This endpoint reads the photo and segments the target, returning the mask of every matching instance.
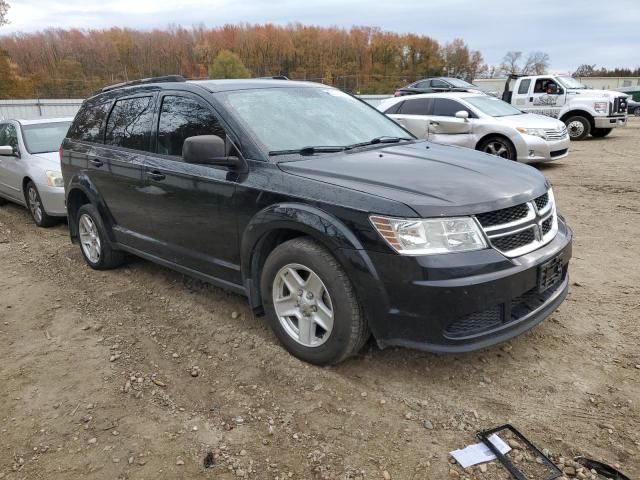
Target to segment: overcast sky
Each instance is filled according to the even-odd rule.
[[[498,64],[507,50],[531,51],[540,50],[550,54],[553,71],[571,71],[584,62],[609,67],[621,66],[640,67],[640,0],[532,0],[528,1],[498,0],[395,0],[391,3],[368,0],[117,0],[10,0],[9,25],[0,28],[0,33],[28,32],[50,28],[107,28],[113,26],[143,29],[164,28],[173,23],[188,27],[201,23],[210,28],[230,23],[272,23],[284,25],[295,22],[312,25],[350,27],[354,25],[376,26],[389,31],[429,35],[442,43],[461,36],[473,49],[480,50],[489,64]]]

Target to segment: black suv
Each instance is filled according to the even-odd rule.
[[[269,79],[188,81],[170,76],[107,88],[84,103],[60,149],[72,241],[79,242],[86,262],[94,269],[109,269],[120,265],[128,252],[247,296],[253,311],[266,314],[277,337],[292,354],[314,364],[334,364],[359,351],[372,332],[379,346],[401,345],[434,352],[463,352],[494,344],[524,332],[548,317],[566,297],[568,282],[567,268],[571,252],[571,232],[557,211],[548,181],[534,168],[470,150],[438,145],[417,139],[374,108],[341,91],[320,84]]]

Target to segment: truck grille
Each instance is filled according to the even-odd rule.
[[[551,129],[545,130],[545,135],[547,140],[550,141],[562,140],[568,136],[568,131],[565,125],[561,128],[557,129]]]
[[[616,97],[613,102],[611,115],[623,115],[627,113],[628,101],[626,97]]]
[[[557,232],[557,216],[552,192],[550,191],[528,202],[507,208],[485,213],[477,214],[476,218],[482,227],[491,245],[506,256],[513,257],[525,254],[537,249],[551,241]]]

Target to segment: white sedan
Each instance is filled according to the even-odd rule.
[[[424,138],[437,143],[471,148],[508,159],[526,163],[534,163],[560,159],[567,156],[570,141],[566,126],[559,120],[545,116],[525,113],[495,97],[475,93],[447,92],[448,93],[426,94],[389,98],[376,107],[419,138]]]

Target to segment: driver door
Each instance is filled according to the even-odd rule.
[[[542,110],[546,110],[550,113],[555,111],[559,112],[565,101],[564,89],[552,77],[542,77],[536,79],[532,84],[530,93],[526,103],[528,108],[535,111]]]
[[[455,100],[446,98],[435,98],[433,101],[433,106],[428,125],[428,139],[436,143],[473,148],[475,143],[472,137],[473,125],[475,114],[461,103]],[[466,118],[458,118],[455,116],[458,111],[466,111],[470,117]]]
[[[0,156],[0,190],[5,197],[13,199],[24,204],[24,198],[22,190],[22,163],[24,160],[20,159],[20,150],[16,126],[10,123],[2,125],[0,132],[0,145],[5,146],[13,146],[15,153],[14,155]]]

